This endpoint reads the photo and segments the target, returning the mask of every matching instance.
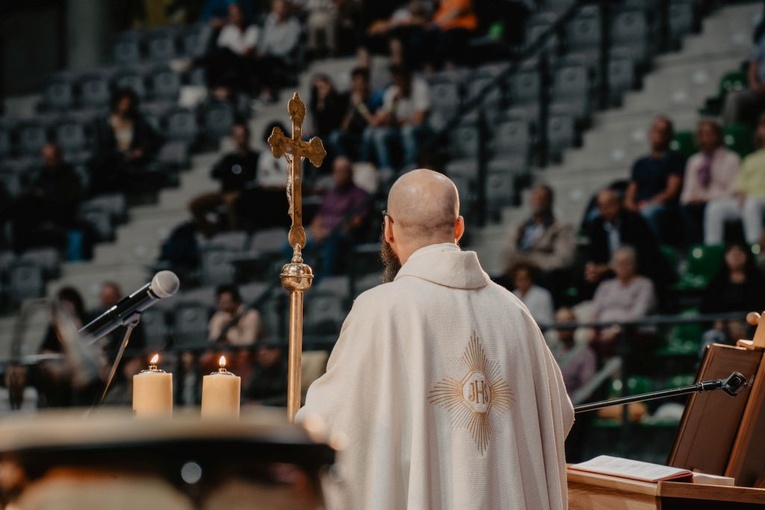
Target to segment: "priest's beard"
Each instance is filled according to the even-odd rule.
[[[387,283],[393,281],[401,267],[400,259],[397,256],[389,243],[383,238],[381,241],[381,259],[384,265],[384,268],[382,278],[382,283]]]

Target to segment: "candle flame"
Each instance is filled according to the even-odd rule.
[[[219,367],[221,368],[225,368],[226,366],[226,360],[225,356],[222,355],[219,360]]]
[[[159,355],[155,353],[150,360],[150,364],[152,365],[156,365],[157,364],[159,359]]]

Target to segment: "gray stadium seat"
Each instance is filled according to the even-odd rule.
[[[575,115],[578,121],[584,120],[588,118],[591,112],[590,97],[591,88],[588,69],[582,65],[572,65],[560,69],[556,71],[553,84],[552,96],[554,105],[566,105]]]
[[[611,48],[622,47],[629,51],[634,61],[644,66],[648,61],[651,55],[649,48],[648,31],[648,23],[645,12],[638,10],[627,10],[616,13],[611,26]]]
[[[64,153],[69,154],[86,150],[89,144],[85,128],[82,123],[75,120],[69,120],[61,123],[55,127],[55,140]]]
[[[429,80],[429,85],[431,101],[431,108],[432,112],[430,117],[429,122],[434,129],[438,129],[444,126],[446,122],[452,118],[456,113],[461,103],[459,84],[455,81],[440,78]]]
[[[497,108],[501,108],[504,98],[504,83],[500,83],[492,88],[486,93],[481,94],[485,87],[495,80],[495,78],[486,74],[479,73],[474,78],[469,81],[467,89],[466,101],[470,101],[477,97],[481,96],[483,106],[490,109]]]
[[[175,58],[176,58],[176,44],[173,34],[167,31],[162,31],[149,37],[147,44],[148,56],[150,60],[157,62],[166,62]]]
[[[140,99],[143,99],[147,97],[147,90],[146,81],[142,71],[143,70],[134,69],[130,70],[127,70],[119,75],[113,80],[116,88],[129,89],[135,92]]]
[[[243,231],[234,231],[228,232],[219,233],[205,242],[204,247],[212,246],[224,248],[231,251],[238,251],[240,252],[245,250],[249,240],[247,233]]]
[[[150,76],[151,88],[151,96],[154,100],[177,101],[180,91],[181,84],[179,75],[170,69],[165,68],[156,72]]]
[[[350,290],[350,278],[346,275],[339,275],[337,276],[325,277],[316,282],[311,289],[321,292],[333,293],[346,300],[348,299]]]
[[[109,211],[113,219],[117,223],[123,223],[127,221],[128,212],[127,207],[127,201],[124,194],[119,193],[115,193],[111,194],[106,194],[95,197],[82,204],[87,205],[97,206]]]
[[[207,87],[206,73],[204,67],[195,67],[189,71],[187,78],[189,85],[196,86]]]
[[[141,59],[141,53],[140,42],[137,40],[124,39],[126,40],[119,40],[114,44],[113,53],[115,63],[119,65],[132,65],[140,63]]]
[[[456,159],[470,159],[479,157],[481,145],[480,132],[476,124],[459,125],[450,132],[450,152],[452,157]]]
[[[683,37],[692,31],[695,23],[694,4],[689,0],[670,0],[668,16],[670,36],[674,43],[678,45]]]
[[[217,148],[220,138],[229,135],[231,130],[231,126],[234,121],[234,110],[230,103],[215,102],[210,104],[205,108],[203,124],[206,138],[209,144]]]
[[[31,120],[20,127],[18,131],[18,143],[21,154],[29,156],[39,156],[41,150],[48,142],[48,133],[46,127],[40,122]]]
[[[156,308],[150,308],[142,312],[140,320],[145,338],[145,348],[150,351],[158,351],[163,349],[167,346],[170,329],[168,325],[164,310]]]
[[[253,255],[258,256],[273,254],[280,254],[288,239],[288,230],[281,228],[270,228],[255,232],[251,238],[249,246],[249,253]]]
[[[160,163],[170,165],[174,167],[178,170],[186,169],[190,167],[190,153],[189,144],[186,142],[178,140],[172,140],[163,144],[158,153],[156,159]]]
[[[11,130],[9,129],[0,128],[0,158],[5,158],[9,157],[12,153],[12,147],[13,149],[11,134]]]
[[[635,84],[635,68],[632,59],[621,56],[612,52],[609,60],[608,67],[609,101],[612,106],[617,106],[621,104],[624,93],[632,89]]]
[[[494,156],[505,155],[517,155],[522,156],[524,160],[528,160],[532,143],[532,137],[529,124],[525,120],[519,119],[506,119],[494,125],[492,144],[492,153]]]
[[[174,317],[174,347],[202,347],[208,344],[208,327],[211,311],[208,306],[200,303],[190,302],[181,302],[176,305],[173,315]]]
[[[74,107],[75,101],[74,86],[72,82],[68,80],[58,80],[50,82],[46,87],[44,94],[44,104],[46,108],[51,109],[66,110]]]
[[[307,335],[311,335],[334,334],[338,333],[346,315],[343,298],[332,292],[322,291],[314,291],[306,295],[305,304],[305,309],[304,330]]]
[[[23,262],[30,262],[43,268],[43,274],[46,279],[51,279],[56,278],[60,275],[61,263],[61,257],[57,248],[47,247],[40,247],[27,250],[16,259]]]
[[[12,262],[8,272],[8,289],[11,301],[15,304],[20,304],[23,300],[28,299],[41,297],[45,295],[45,287],[44,268],[41,266],[31,261],[17,261]]]
[[[208,24],[200,23],[189,27],[181,37],[184,57],[194,59],[202,57],[206,52],[214,32],[213,28]]]
[[[201,257],[201,280],[206,285],[214,285],[234,283],[236,278],[236,268],[232,262],[236,252],[225,247],[213,245],[209,245],[200,247]]]
[[[585,51],[599,48],[601,41],[601,22],[600,9],[596,4],[583,7],[573,20],[568,24],[566,32],[566,49],[569,51]]]
[[[270,285],[268,283],[260,282],[254,282],[239,286],[239,291],[244,304],[250,305],[264,296],[265,292],[269,289]]]
[[[515,180],[515,173],[511,171],[506,171],[502,172],[488,172],[486,178],[486,191],[487,212],[495,217],[500,212],[502,208],[512,205],[515,192],[514,186]]]
[[[5,160],[0,166],[0,181],[8,194],[11,198],[18,198],[23,194],[24,190],[21,175],[14,167],[12,160]]]
[[[196,115],[193,111],[186,109],[177,109],[169,114],[166,120],[167,124],[165,134],[168,139],[173,140],[181,140],[187,142],[192,148],[195,147],[199,137],[199,127],[197,123]]]
[[[553,160],[560,160],[563,151],[568,148],[572,147],[576,141],[575,119],[573,115],[551,115],[548,120],[547,129],[548,157]]]
[[[108,81],[104,76],[98,75],[91,75],[83,78],[80,83],[80,105],[91,108],[103,108],[108,107],[111,97],[110,85]]]
[[[116,238],[116,232],[111,212],[106,208],[98,204],[86,203],[81,204],[78,213],[78,217],[92,227],[96,234],[99,241],[105,242],[112,241]]]

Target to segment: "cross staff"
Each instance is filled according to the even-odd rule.
[[[285,157],[290,165],[287,183],[287,193],[289,205],[289,212],[292,222],[288,237],[289,243],[293,249],[293,256],[291,262],[283,266],[280,278],[283,287],[290,292],[290,311],[288,373],[288,415],[290,422],[294,422],[295,416],[300,406],[301,395],[302,344],[303,322],[303,293],[310,287],[313,277],[311,268],[303,262],[302,251],[306,242],[306,236],[302,221],[302,160],[308,158],[314,166],[319,167],[327,153],[319,137],[314,137],[308,142],[302,141],[302,125],[305,118],[306,108],[297,92],[287,104],[292,124],[292,137],[288,138],[279,127],[275,127],[267,140],[275,158]]]

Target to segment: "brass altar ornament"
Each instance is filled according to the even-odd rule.
[[[292,221],[288,237],[289,243],[293,250],[291,262],[283,266],[280,277],[282,286],[290,293],[290,309],[288,371],[288,415],[290,422],[294,422],[295,416],[300,406],[301,396],[302,343],[303,327],[303,293],[310,288],[313,277],[312,269],[303,261],[302,251],[306,243],[306,234],[302,222],[302,161],[307,158],[316,168],[321,165],[326,154],[321,139],[314,137],[308,142],[302,140],[302,125],[305,118],[306,108],[297,91],[287,104],[292,126],[292,137],[288,138],[279,127],[275,127],[267,140],[275,158],[285,157],[289,164],[287,184],[288,212]]]

